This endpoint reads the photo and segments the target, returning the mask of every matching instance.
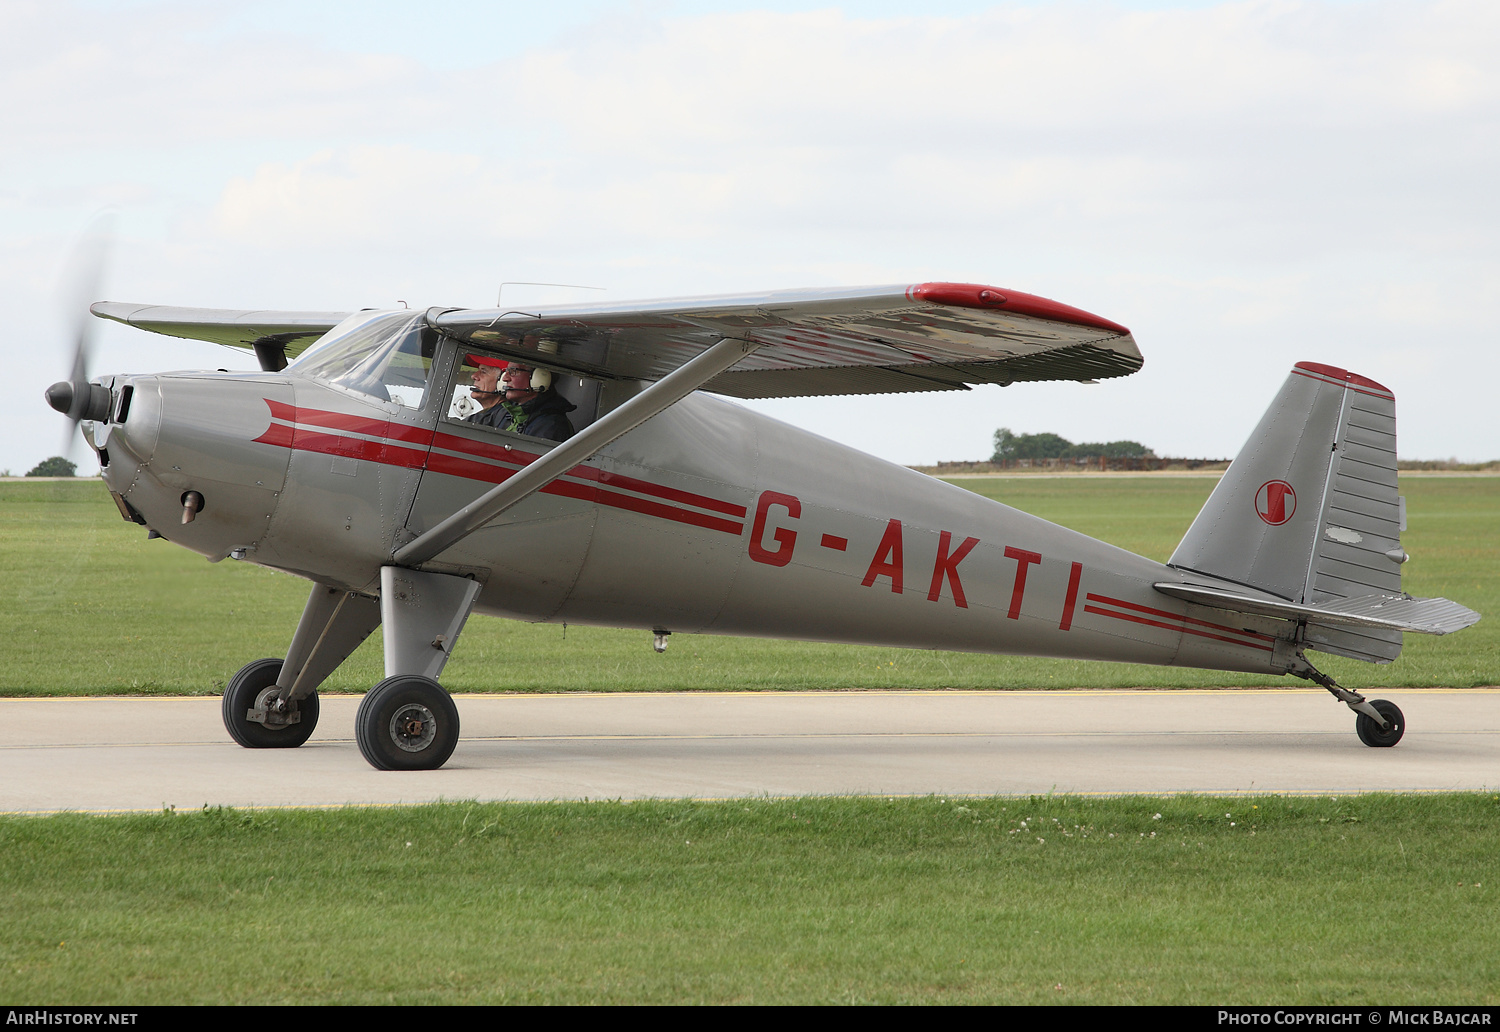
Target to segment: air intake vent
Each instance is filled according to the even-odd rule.
[[[121,424],[125,423],[128,417],[129,410],[133,395],[133,386],[127,385],[121,389],[115,416],[113,422]]]

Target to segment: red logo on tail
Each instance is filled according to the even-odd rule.
[[[1284,480],[1273,480],[1265,483],[1258,489],[1255,500],[1255,505],[1258,516],[1266,523],[1272,525],[1282,525],[1292,518],[1296,507],[1296,495],[1291,485]]]

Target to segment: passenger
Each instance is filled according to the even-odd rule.
[[[479,356],[471,356],[479,366],[473,375],[471,394],[482,407],[480,411],[469,416],[468,421],[530,436],[561,442],[573,436],[575,430],[567,416],[576,406],[561,396],[551,385],[551,372],[511,362],[500,369],[493,365],[500,360],[480,360]]]

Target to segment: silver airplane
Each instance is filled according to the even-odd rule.
[[[1394,394],[1383,385],[1338,367],[1300,362],[1165,566],[719,399],[968,389],[970,384],[1100,379],[1133,373],[1143,361],[1126,327],[1045,298],[977,284],[927,283],[912,286],[800,291],[528,310],[444,309],[318,313],[191,309],[99,302],[93,314],[147,330],[253,350],[261,370],[88,376],[81,361],[46,396],[83,428],[122,517],[216,562],[228,557],[303,576],[313,587],[284,659],[251,661],[230,679],[221,704],[228,734],[246,748],[298,747],[315,730],[320,685],[377,626],[383,626],[385,678],[364,696],[355,723],[360,751],[376,769],[438,769],[459,739],[459,711],[437,680],[470,614],[641,628],[663,649],[670,633],[706,633],[1133,662],[1291,675],[1317,682],[1355,711],[1358,737],[1369,746],[1394,746],[1406,729],[1397,706],[1342,688],[1308,661],[1307,649],[1384,664],[1399,656],[1404,631],[1442,635],[1472,625],[1479,615],[1446,599],[1414,599],[1400,590],[1404,505],[1397,493]],[[468,418],[497,395],[534,400],[542,391],[575,431],[561,441]],[[529,393],[479,386],[506,362],[532,372]]]

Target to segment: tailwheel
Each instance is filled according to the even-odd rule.
[[[1405,724],[1401,709],[1388,700],[1368,700],[1359,693],[1339,686],[1332,678],[1313,667],[1299,651],[1296,659],[1287,672],[1319,684],[1356,713],[1356,731],[1361,741],[1369,747],[1387,748],[1396,745],[1404,735]]]
[[[1405,726],[1402,711],[1392,702],[1383,699],[1370,701],[1370,705],[1387,721],[1389,727],[1382,727],[1380,723],[1364,713],[1356,714],[1356,731],[1361,741],[1368,746],[1379,748],[1394,746],[1404,736]]]
[[[304,744],[315,730],[319,715],[319,701],[315,691],[295,702],[283,701],[276,683],[284,662],[280,659],[268,658],[252,662],[240,669],[229,681],[222,698],[222,716],[226,729],[235,742],[247,748],[293,748]]]
[[[428,770],[440,768],[451,756],[459,737],[459,715],[450,695],[434,679],[416,675],[397,675],[383,680],[366,694],[356,715],[356,740],[362,754],[371,765],[380,770]]]

